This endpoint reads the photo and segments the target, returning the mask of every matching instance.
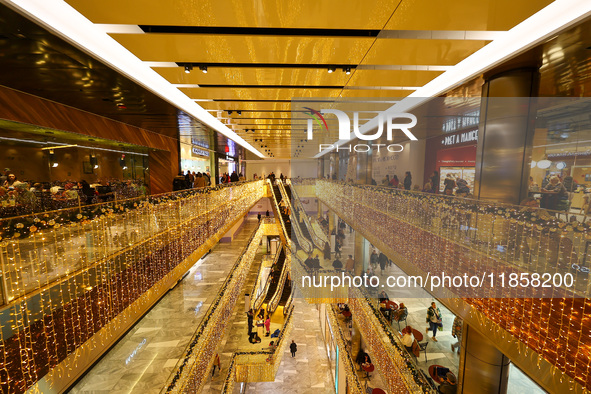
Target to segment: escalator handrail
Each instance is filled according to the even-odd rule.
[[[291,255],[286,255],[286,259],[285,259],[280,278],[279,278],[277,286],[275,292],[272,297],[269,301],[267,305],[267,309],[268,313],[273,313],[279,304],[279,302],[283,294],[283,290],[286,280],[291,269]]]
[[[311,221],[306,212],[297,193],[297,192],[293,186],[291,185],[292,201],[296,200],[295,204],[297,209],[300,213],[300,216],[303,217],[304,223],[306,225],[313,242],[319,249],[323,250],[324,246],[328,241],[327,239],[324,239],[316,234],[316,232],[313,227]],[[290,185],[292,183],[288,181]]]
[[[291,243],[290,234],[288,234],[287,229],[282,217],[280,209],[278,205],[277,196],[275,196],[273,185],[271,181],[272,180],[267,179],[268,184],[269,184],[272,196],[273,206],[274,207],[280,222],[283,234],[284,234],[284,238],[287,244],[288,250],[291,250]]]
[[[257,299],[256,292],[260,284],[260,280],[263,266],[261,266],[258,271],[257,276],[250,293],[252,295],[250,303],[250,307],[252,308],[255,302],[255,296]],[[275,265],[277,262],[283,249],[282,247],[277,250],[275,255],[271,266]],[[265,287],[261,293],[262,294],[268,290],[266,286],[269,278],[267,276],[267,280],[265,284]]]
[[[267,295],[272,279],[272,275],[268,275],[267,279],[264,286],[263,290],[256,299],[252,300],[251,301],[251,309],[255,310],[255,311],[259,309],[264,302],[264,301],[267,297]],[[276,255],[279,256],[283,250],[286,259],[287,254],[284,246],[283,244],[281,248]],[[285,259],[283,264],[285,265]],[[277,261],[276,259],[275,264]]]
[[[306,253],[312,253],[314,249],[313,243],[304,236],[298,224],[296,219],[295,221],[291,220],[292,229],[295,229],[296,236],[298,243]],[[282,195],[282,199],[285,200],[291,212],[293,213],[293,207],[291,206],[291,202],[287,195],[287,193],[281,181],[278,181],[279,189]]]

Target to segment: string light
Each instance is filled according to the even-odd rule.
[[[514,344],[515,338],[524,345],[518,348],[526,356],[533,351],[554,366],[559,375],[568,376],[585,387],[591,387],[591,317],[591,307],[588,300],[589,278],[587,272],[582,272],[590,265],[586,248],[591,239],[591,227],[582,221],[567,222],[559,217],[565,213],[552,213],[542,210],[496,203],[405,191],[388,188],[347,184],[324,180],[316,180],[315,193],[321,201],[367,236],[379,235],[379,244],[389,250],[395,250],[408,265],[432,274],[444,272],[449,275],[458,275],[480,273],[508,274],[521,272],[559,274],[572,273],[574,286],[567,288],[553,286],[549,289],[535,288],[509,288],[506,281],[503,291],[485,286],[481,290],[454,288],[455,293],[476,310],[489,318],[481,324],[497,332],[500,339]]]
[[[88,340],[109,323],[110,333],[129,324],[127,308],[146,308],[152,295],[162,293],[168,288],[162,280],[181,264],[186,264],[190,255],[196,250],[207,251],[242,216],[264,195],[263,181],[257,181],[109,202],[0,220],[0,259],[3,264],[4,304],[9,313],[9,325],[0,330],[0,392],[24,392],[51,371],[59,377],[76,375],[78,361],[87,358],[91,349]],[[100,336],[103,346],[109,341],[109,336]],[[61,363],[67,356],[71,359],[67,364]]]

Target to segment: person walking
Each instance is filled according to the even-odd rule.
[[[348,259],[346,260],[345,269],[347,271],[351,274],[355,273],[354,272],[354,269],[355,263],[352,257],[352,255],[348,255]]]
[[[297,345],[293,339],[290,345],[290,350],[292,358],[296,356],[295,355],[297,351]]]
[[[258,222],[260,222],[262,217],[260,211],[257,215]]]
[[[388,259],[386,255],[382,252],[381,251],[378,257],[378,262],[380,266],[381,270],[381,273],[382,275],[385,268],[388,263]]]
[[[452,327],[452,336],[457,339],[457,343],[451,345],[452,352],[454,352],[456,347],[457,347],[457,352],[459,355],[462,338],[462,334],[463,320],[458,316],[457,315],[454,319]]]
[[[433,333],[432,340],[437,342],[436,335],[438,328],[442,326],[442,322],[440,310],[433,301],[427,312],[427,318],[426,320],[429,324],[429,328],[428,326],[426,330],[427,334],[431,329]]]
[[[216,367],[221,371],[221,365],[219,355],[220,354],[216,353],[212,370],[212,377],[213,377],[215,373]]]

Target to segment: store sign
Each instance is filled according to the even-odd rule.
[[[547,155],[548,158],[569,157],[578,157],[591,156],[591,151],[579,151],[577,152],[569,152],[551,153]]]
[[[191,140],[192,145],[194,145],[207,149],[209,149],[209,144],[206,142],[204,142],[195,137],[192,137]]]
[[[478,129],[476,129],[471,131],[443,137],[441,141],[442,144],[447,146],[459,144],[476,141],[478,140]]]
[[[480,111],[479,110],[470,112],[460,116],[455,116],[448,119],[442,124],[442,131],[448,133],[453,132],[470,127],[475,126],[479,124],[480,115]]]
[[[192,146],[192,154],[198,156],[210,157],[210,152],[201,148],[197,146]]]

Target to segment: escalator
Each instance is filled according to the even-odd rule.
[[[273,272],[269,276],[270,284],[267,291],[264,303],[268,304],[271,299],[275,293],[280,279],[284,264],[285,260],[285,250],[286,249],[282,248]]]
[[[298,220],[300,225],[300,229],[304,237],[311,242],[313,242],[313,239],[310,233],[305,221],[302,215],[306,215],[306,213],[300,209],[298,210],[296,205],[293,203],[293,199],[292,195],[291,186],[286,183],[284,183],[285,192],[292,203],[293,214],[292,216]]]
[[[290,239],[294,238],[291,235],[291,222],[290,215],[287,215],[282,212],[280,212],[281,215],[284,223],[287,234],[286,234]],[[282,195],[280,191],[279,186],[275,185],[274,184],[273,189],[275,197],[277,201],[279,207],[282,200]]]
[[[292,289],[292,280],[286,279],[283,291],[282,296],[279,303],[280,306],[285,306],[290,297]]]

